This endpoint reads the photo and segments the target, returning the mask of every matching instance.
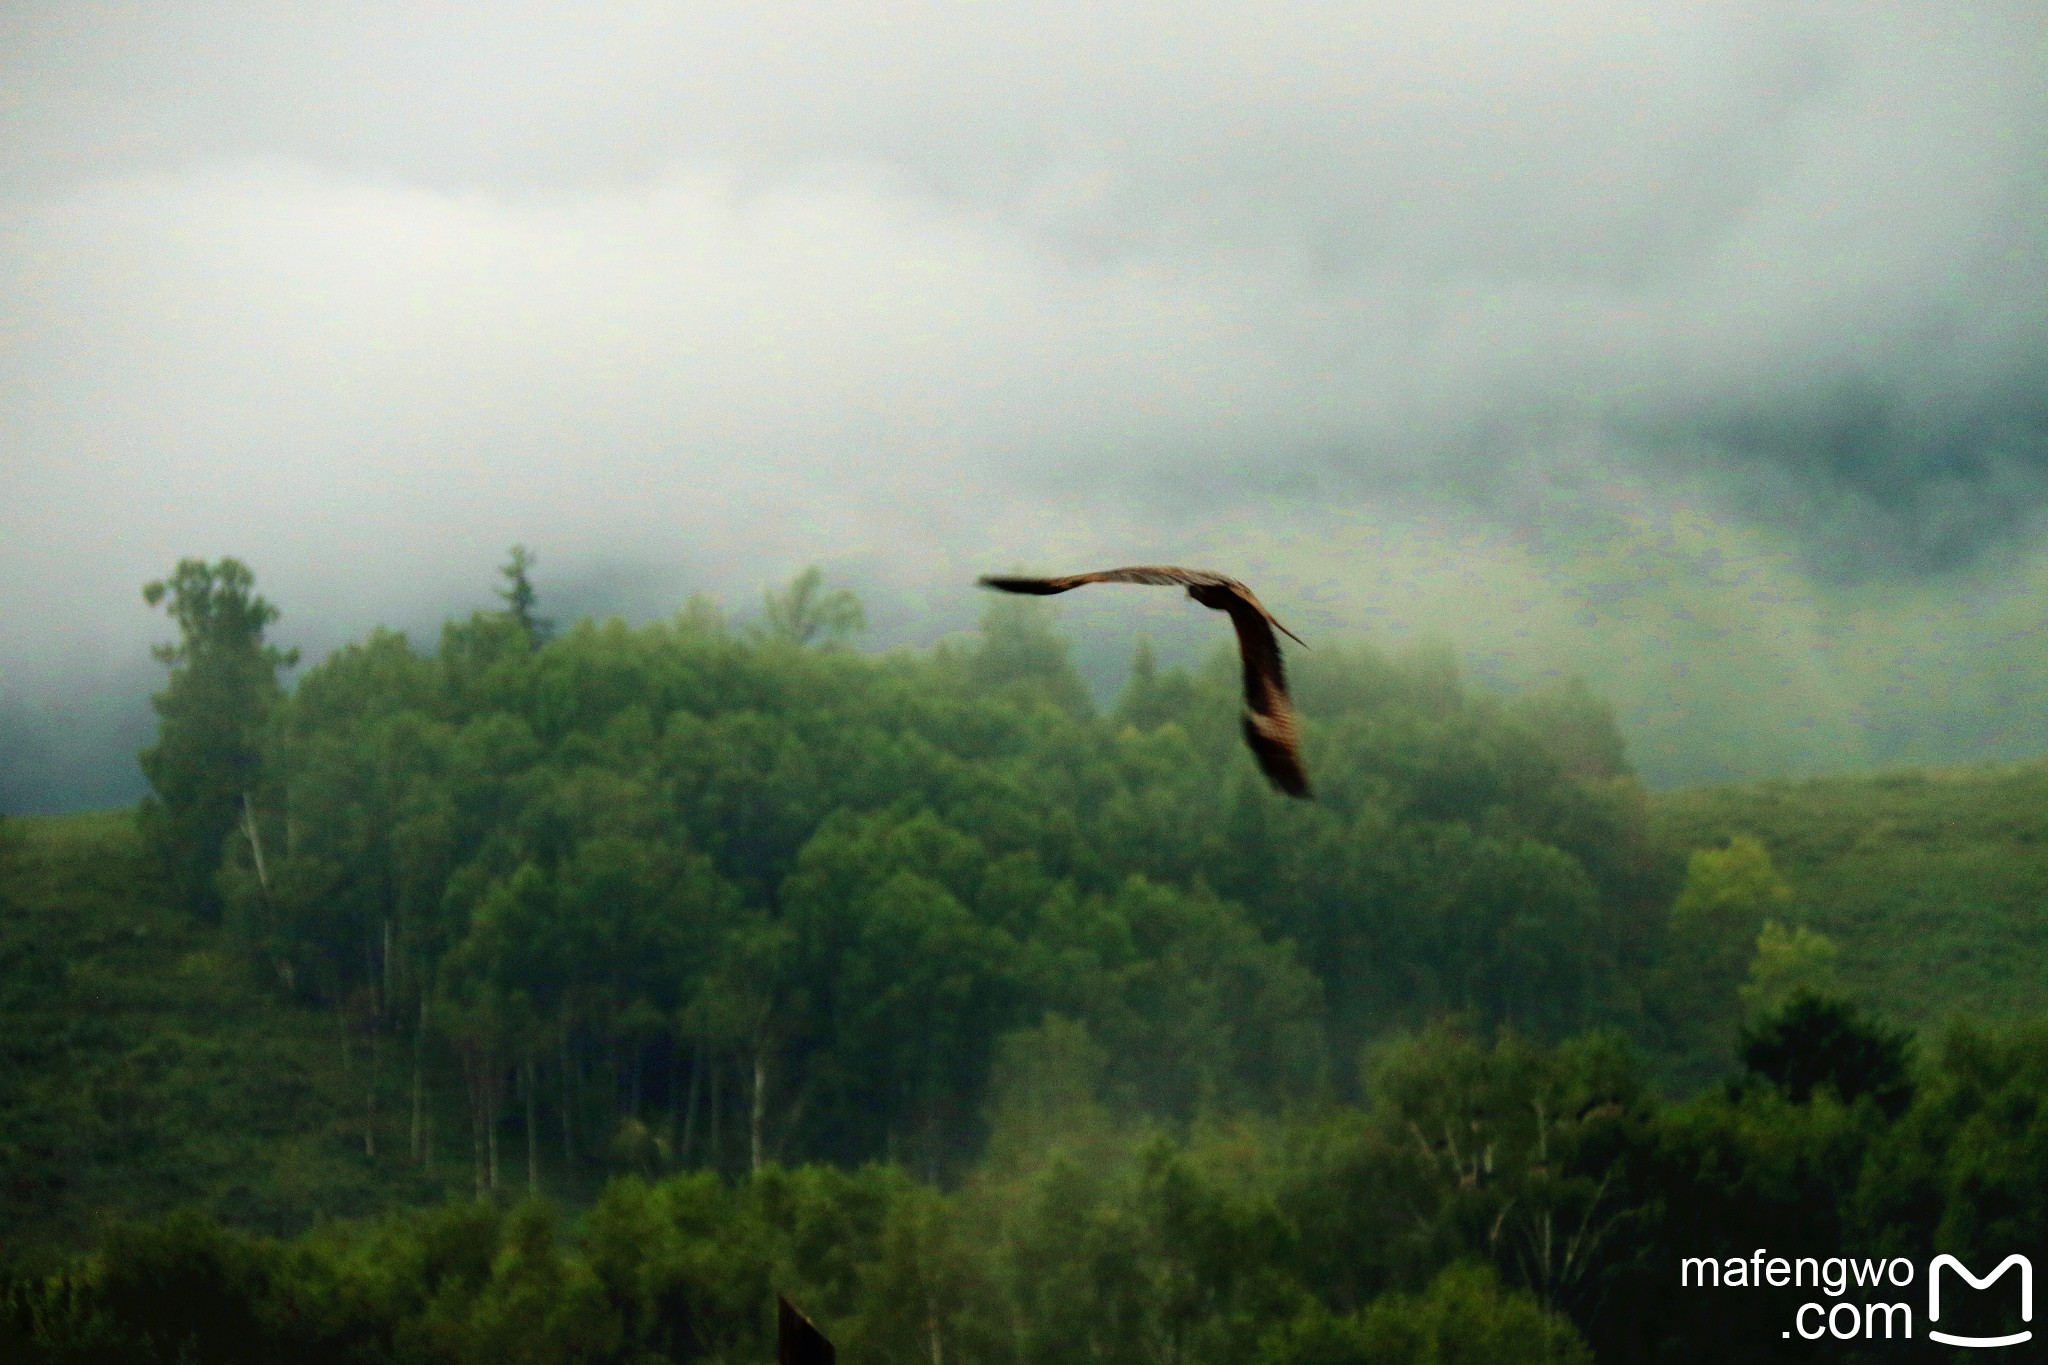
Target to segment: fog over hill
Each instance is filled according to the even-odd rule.
[[[1699,5],[1653,15],[1615,3],[1100,7],[511,5],[426,17],[389,5],[311,16],[248,3],[119,11],[24,3],[0,26],[0,584],[0,809],[41,811],[134,798],[165,621],[137,593],[183,556],[244,558],[309,659],[381,622],[430,642],[442,617],[485,605],[507,545],[531,545],[547,611],[656,617],[703,590],[737,614],[812,561],[867,600],[876,648],[973,628],[976,572],[1166,559],[1236,572],[1309,640],[1443,638],[1487,684],[1579,672],[1616,701],[1637,765],[1655,783],[2036,754],[2048,729],[2048,533],[2048,62],[2038,5]],[[1162,593],[1077,597],[1063,615],[1097,689],[1113,690],[1137,630],[1183,660],[1210,648],[1218,625]]]

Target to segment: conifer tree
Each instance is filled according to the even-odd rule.
[[[528,572],[538,561],[523,545],[514,544],[509,553],[510,558],[500,571],[507,581],[507,586],[498,592],[507,605],[507,611],[525,632],[532,648],[538,650],[553,635],[553,621],[535,614],[537,595]]]

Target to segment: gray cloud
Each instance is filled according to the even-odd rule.
[[[88,651],[101,678],[163,631],[135,593],[183,554],[243,556],[309,647],[482,604],[506,544],[533,544],[563,606],[654,615],[702,588],[737,606],[813,559],[864,588],[883,639],[925,639],[971,622],[977,569],[1203,553],[1313,605],[1325,630],[1448,634],[1492,677],[1579,668],[1607,679],[1662,776],[1742,770],[1734,698],[1768,696],[1803,765],[2009,751],[2025,727],[1989,719],[1947,749],[1880,702],[1902,666],[1844,655],[1845,631],[1903,652],[1934,598],[2006,641],[2014,600],[1986,585],[2031,580],[2048,486],[2048,92],[2039,5],[1639,7],[1562,2],[1447,6],[985,6],[505,7],[429,16],[395,5],[299,16],[270,6],[12,6],[0,24],[0,405],[0,569],[11,627],[0,647],[0,761],[47,740]],[[1131,625],[1122,600],[1069,613],[1092,658]],[[1638,656],[1679,643],[1696,653],[1683,687]],[[1981,704],[2028,716],[2048,704],[2006,688]],[[1766,607],[1729,565],[1769,563]]]

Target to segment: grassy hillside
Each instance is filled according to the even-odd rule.
[[[363,1147],[370,1074],[362,1040],[344,1044],[333,1014],[279,1006],[223,949],[218,935],[158,906],[140,864],[131,811],[10,819],[0,829],[0,1229],[0,1261],[32,1248],[39,1257],[96,1241],[104,1217],[194,1205],[246,1226],[289,1233],[313,1215],[359,1212],[399,1199],[436,1198],[445,1184],[411,1168],[389,1142],[399,1123],[385,1121],[386,1150],[372,1161]],[[405,1074],[387,1042],[378,1102],[388,1115],[398,1112]],[[469,1170],[450,1156],[439,1175],[466,1180]]]
[[[1763,841],[1801,902],[1806,923],[1838,941],[1846,983],[1882,1012],[1918,1028],[1937,1028],[1958,1013],[2007,1020],[2048,1010],[2048,761],[2021,765],[1964,767],[1684,790],[1656,797],[1652,811],[1658,834],[1683,846],[1707,846],[1747,833]]]

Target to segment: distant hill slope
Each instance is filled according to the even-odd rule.
[[[1877,1009],[1917,1028],[1938,1028],[1958,1013],[2004,1020],[2048,1010],[2048,760],[2019,765],[1960,767],[1680,790],[1653,798],[1653,821],[1659,834],[1686,848],[1717,845],[1738,833],[1762,840],[1804,906],[1807,923],[1839,942],[1846,981]]]
[[[451,1179],[467,1180],[468,1165],[446,1162],[436,1181],[408,1168],[402,1152],[365,1157],[362,1118],[368,1094],[367,1050],[359,1039],[346,1050],[333,1014],[281,1006],[243,973],[218,935],[156,905],[140,860],[131,809],[78,815],[10,818],[0,828],[0,1262],[91,1245],[107,1215],[149,1213],[190,1204],[247,1227],[283,1233],[299,1230],[309,1208],[321,1214],[363,1213],[401,1200],[437,1198]],[[379,1103],[397,1106],[405,1067],[386,1041]]]

